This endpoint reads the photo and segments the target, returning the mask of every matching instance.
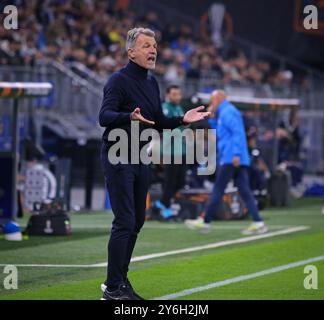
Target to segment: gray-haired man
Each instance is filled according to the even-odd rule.
[[[105,86],[102,104],[99,116],[99,124],[106,129],[103,135],[101,158],[114,217],[108,248],[108,274],[106,282],[101,286],[104,290],[103,300],[137,300],[142,298],[135,293],[127,277],[128,268],[136,241],[137,235],[144,224],[146,199],[148,187],[148,166],[142,163],[112,164],[108,158],[108,152],[113,143],[107,140],[110,131],[117,128],[126,130],[130,142],[131,126],[131,121],[140,121],[140,131],[149,126],[161,131],[164,128],[172,129],[182,125],[198,121],[210,116],[210,112],[199,112],[205,107],[200,107],[190,110],[182,117],[168,118],[164,116],[161,107],[158,83],[147,71],[155,68],[157,53],[157,44],[154,37],[154,32],[149,29],[141,28],[134,28],[128,32],[126,46],[129,62],[126,66],[111,76]],[[132,146],[128,145],[129,151]]]

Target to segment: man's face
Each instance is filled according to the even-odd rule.
[[[180,104],[182,98],[182,94],[180,89],[176,88],[172,88],[168,94],[167,97],[170,102],[174,104]]]
[[[137,39],[133,48],[129,48],[128,51],[128,55],[130,59],[142,67],[146,69],[154,69],[155,67],[157,55],[157,44],[154,38],[143,34],[140,34]]]
[[[211,95],[209,108],[207,109],[212,113],[214,113],[218,108],[220,104],[226,97],[224,92],[220,91],[213,91]]]

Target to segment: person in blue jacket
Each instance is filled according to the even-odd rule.
[[[218,170],[210,202],[204,215],[204,218],[200,217],[194,220],[186,220],[185,222],[188,227],[192,229],[199,229],[206,232],[210,230],[210,223],[218,206],[221,202],[224,192],[229,181],[233,179],[237,187],[242,198],[245,203],[252,218],[253,222],[247,229],[243,230],[242,234],[259,234],[267,232],[267,228],[259,214],[256,202],[249,186],[249,179],[248,168],[250,164],[250,160],[246,136],[243,119],[239,110],[231,103],[227,100],[224,91],[215,91],[212,92],[209,111],[217,117],[209,120],[212,126],[216,127],[218,160]]]

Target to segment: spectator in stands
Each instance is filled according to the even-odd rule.
[[[288,121],[281,121],[278,128],[276,132],[279,141],[278,152],[278,163],[284,163],[287,165],[287,169],[290,171],[292,180],[292,186],[295,187],[302,182],[302,178],[303,174],[302,165],[300,159],[300,150],[302,138],[299,129],[299,119],[297,110],[290,110]],[[295,193],[297,196],[298,192]]]
[[[260,151],[257,146],[256,137],[256,132],[247,136],[248,142],[248,146],[250,158],[249,174],[250,188],[258,204],[258,208],[261,210],[265,206],[266,200],[268,180],[270,177],[270,171],[263,158]]]
[[[296,110],[291,110],[289,115],[289,119],[286,121],[281,121],[278,128],[276,133],[279,140],[279,155],[278,162],[280,163],[286,161],[294,161],[299,160],[300,147],[301,143],[301,136],[299,132],[299,124],[298,115]]]
[[[162,21],[156,12],[150,11],[143,17],[139,19],[128,9],[130,0],[121,0],[115,1],[113,6],[110,1],[86,1],[66,0],[62,1],[17,1],[20,10],[19,23],[20,27],[18,31],[5,31],[0,26],[0,60],[1,64],[20,65],[32,65],[39,63],[36,58],[40,57],[43,61],[47,58],[56,60],[62,63],[77,62],[84,63],[87,67],[105,77],[127,63],[127,59],[123,50],[125,42],[124,36],[129,28],[140,21],[145,25],[155,29],[157,39],[166,50],[167,60],[162,57],[158,60],[156,72],[170,84],[175,82],[181,86],[187,77],[193,79],[202,79],[202,86],[210,87],[209,82],[216,80],[225,84],[252,84],[256,85],[270,81],[282,95],[289,94],[284,89],[289,90],[293,75],[289,70],[270,72],[269,62],[260,60],[254,62],[249,60],[242,50],[228,50],[221,47],[218,51],[209,34],[195,39],[192,27],[187,25],[163,25]],[[10,49],[7,41],[12,44]],[[109,57],[102,62],[103,57]],[[92,55],[88,60],[87,55]]]

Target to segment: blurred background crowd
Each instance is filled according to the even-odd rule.
[[[267,84],[277,87],[289,84],[293,81],[294,75],[291,70],[280,70],[277,66],[266,60],[250,60],[242,49],[231,44],[231,30],[227,31],[223,41],[216,41],[210,36],[208,23],[202,19],[199,34],[195,34],[191,25],[174,22],[165,24],[157,12],[151,10],[140,16],[128,9],[129,1],[114,1],[113,6],[110,1],[78,0],[22,0],[15,1],[19,8],[19,31],[6,30],[0,26],[0,63],[8,65],[35,65],[43,63],[47,59],[54,59],[65,64],[81,63],[91,70],[95,72],[103,78],[122,67],[127,61],[127,56],[124,48],[125,38],[128,30],[135,26],[149,27],[155,31],[159,48],[159,54],[156,74],[161,76],[166,82],[181,85],[185,79],[198,79],[205,76],[219,79],[225,84]]]

